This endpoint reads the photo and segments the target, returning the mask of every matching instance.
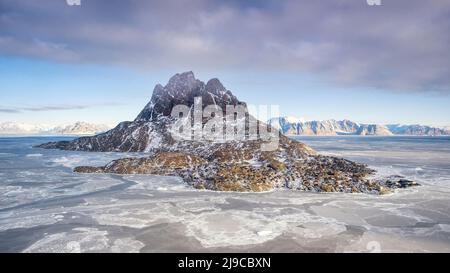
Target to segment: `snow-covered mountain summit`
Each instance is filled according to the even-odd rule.
[[[110,129],[110,127],[106,125],[99,124],[95,124],[84,122],[77,122],[74,124],[72,124],[64,126],[57,127],[52,130],[55,134],[66,135],[93,135],[101,133],[106,131]]]
[[[1,123],[0,124],[0,135],[26,135],[39,134],[40,132],[44,132],[49,130],[50,128],[49,126],[37,125],[25,123],[15,122],[3,122]]]
[[[386,126],[393,134],[400,135],[410,135],[427,136],[425,135],[431,136],[450,135],[450,129],[448,128],[440,128],[423,125],[415,124],[417,125],[408,125],[394,124],[390,124]]]
[[[217,78],[212,79],[205,83],[195,78],[194,73],[190,71],[174,75],[164,87],[159,84],[155,87],[150,101],[141,112],[135,120],[136,121],[154,121],[163,116],[170,116],[173,107],[177,105],[185,105],[190,106],[194,105],[194,98],[202,97],[203,105],[219,105],[224,111],[227,105],[234,105],[245,104],[239,101],[231,92],[227,90]]]
[[[73,124],[63,125],[57,126],[53,126],[42,124],[33,124],[14,122],[4,122],[0,124],[0,135],[94,135],[108,130],[110,127],[106,125],[89,123],[85,122],[77,122]]]

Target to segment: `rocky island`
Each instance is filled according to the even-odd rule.
[[[174,125],[182,119],[191,119],[191,116],[175,118],[172,114],[173,108],[178,105],[184,105],[192,110],[196,98],[200,98],[204,105],[212,105],[225,110],[229,105],[247,107],[246,103],[240,101],[216,79],[212,79],[205,83],[195,78],[193,72],[185,72],[172,77],[166,86],[156,85],[151,100],[134,121],[121,123],[112,130],[95,136],[78,138],[72,141],[53,142],[39,145],[40,148],[79,151],[112,152],[143,152],[145,156],[138,158],[126,158],[113,161],[105,166],[82,166],[75,168],[74,172],[87,173],[149,174],[181,177],[184,181],[196,188],[220,191],[260,192],[280,188],[317,192],[336,192],[386,194],[397,188],[416,186],[415,182],[399,177],[394,177],[378,180],[370,176],[376,172],[364,165],[341,158],[317,154],[313,149],[302,143],[289,138],[280,133],[276,147],[270,150],[262,149],[268,142],[261,138],[224,141],[181,139],[174,137]],[[256,119],[249,114],[241,122],[245,123],[244,128],[248,128],[249,121]],[[202,126],[214,117],[202,117]]]

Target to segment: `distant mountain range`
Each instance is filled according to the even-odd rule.
[[[77,122],[73,124],[58,126],[55,127],[46,125],[36,125],[24,123],[10,122],[4,122],[0,124],[0,135],[94,135],[99,133],[104,132],[110,129],[110,127],[106,125],[102,125],[83,122]]]
[[[430,135],[434,136],[445,135],[450,135],[450,128],[446,127],[442,128],[439,128],[421,125],[407,125],[394,124],[390,124],[385,126],[394,134],[399,135]]]
[[[334,120],[334,119],[319,121],[304,121],[304,120],[291,117],[279,117],[269,120],[268,123],[272,126],[280,130],[283,134],[292,135],[330,136],[337,135],[376,135],[380,136],[401,135],[433,136],[450,135],[450,130],[447,128],[439,128],[422,125],[409,125],[391,124],[387,125],[371,124],[361,124],[348,120]]]
[[[319,121],[306,121],[302,118],[288,117],[273,118],[267,122],[279,130],[284,134],[289,135],[324,136],[345,135],[377,135],[381,136],[400,135],[429,136],[435,136],[450,135],[450,127],[440,128],[422,125],[413,125],[391,124],[386,125],[372,124],[361,124],[348,120],[334,120],[334,119]],[[57,126],[53,126],[38,124],[32,124],[13,122],[4,122],[0,124],[0,135],[81,135],[94,135],[105,132],[112,128],[108,125],[83,122],[77,122],[73,124]]]

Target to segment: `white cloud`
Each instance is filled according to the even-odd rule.
[[[433,91],[450,93],[450,61],[449,1],[433,0],[429,1],[413,0],[385,1],[381,7],[371,7],[361,0],[311,1],[307,0],[269,1],[217,1],[195,0],[187,2],[174,1],[85,1],[82,6],[74,8],[53,0],[41,1],[5,0],[0,5],[0,54],[34,57],[65,62],[75,62],[125,65],[148,69],[162,69],[223,70],[286,71],[292,73],[311,73],[338,84],[418,92]]]

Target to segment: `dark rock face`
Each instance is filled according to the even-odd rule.
[[[420,186],[420,184],[414,181],[403,178],[405,177],[399,176],[389,176],[391,177],[387,177],[384,181],[381,182],[383,183],[388,187],[394,189],[403,188],[407,188],[411,187]]]
[[[72,141],[52,142],[40,145],[37,147],[48,149],[57,149],[77,151],[104,152],[149,152],[154,148],[158,148],[166,145],[170,145],[173,141],[167,131],[166,125],[171,121],[166,117],[161,117],[160,119],[154,122],[139,121],[131,122],[123,122],[113,129],[109,131],[99,135],[88,137],[82,137]]]
[[[40,148],[80,151],[111,152],[149,152],[155,149],[163,149],[168,148],[175,143],[168,131],[174,120],[170,117],[173,107],[177,105],[185,105],[193,108],[194,98],[202,97],[203,106],[212,105],[220,106],[224,112],[227,105],[231,105],[235,106],[240,105],[247,106],[244,102],[239,101],[235,96],[222,85],[218,79],[212,79],[205,84],[201,81],[196,79],[191,71],[186,73],[177,74],[171,78],[165,87],[159,84],[155,88],[151,100],[145,107],[133,122],[123,122],[113,129],[109,131],[99,135],[88,137],[83,137],[70,142],[65,141],[48,143],[37,146]]]
[[[227,105],[236,105],[245,104],[238,100],[235,96],[222,85],[218,79],[212,79],[205,84],[201,81],[195,79],[193,72],[186,72],[181,74],[177,74],[171,78],[166,86],[157,85],[154,90],[152,98],[150,102],[142,111],[138,116],[135,121],[154,121],[163,116],[170,116],[172,110],[175,105],[185,105],[190,106],[194,105],[194,98],[201,97],[204,105],[219,105],[224,111]]]
[[[43,144],[38,147],[44,148],[83,151],[94,151],[147,152],[144,158],[126,158],[113,161],[102,167],[83,166],[75,168],[75,172],[90,173],[145,174],[179,176],[195,188],[223,191],[266,191],[282,187],[297,190],[320,192],[341,192],[356,193],[361,192],[381,194],[390,192],[390,189],[406,187],[413,184],[403,180],[393,183],[372,180],[367,177],[375,172],[362,164],[339,158],[319,155],[312,149],[304,144],[281,135],[277,147],[269,152],[261,147],[268,142],[261,139],[251,140],[234,140],[222,142],[185,140],[174,140],[170,127],[178,120],[170,116],[173,106],[182,104],[192,108],[195,97],[201,97],[204,105],[216,105],[225,110],[227,105],[247,105],[240,101],[215,78],[205,84],[195,78],[191,71],[173,76],[166,86],[157,85],[150,102],[133,122],[122,122],[115,128],[105,133],[91,137],[84,137],[71,141],[55,142]]]

